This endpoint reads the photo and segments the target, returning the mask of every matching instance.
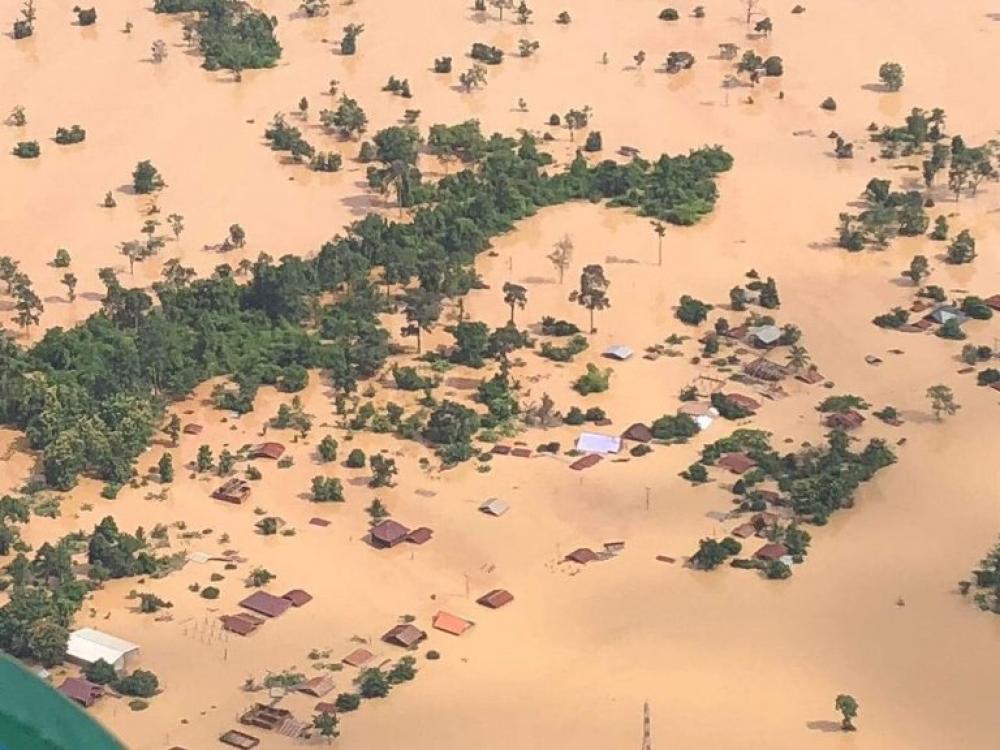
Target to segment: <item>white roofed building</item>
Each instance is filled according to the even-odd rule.
[[[70,633],[66,655],[68,660],[80,665],[90,665],[102,659],[118,671],[122,671],[139,652],[140,647],[136,644],[130,642],[92,628],[83,628]]]

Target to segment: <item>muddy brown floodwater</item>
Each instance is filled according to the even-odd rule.
[[[549,315],[587,322],[566,296],[584,263],[605,264],[613,307],[599,314],[590,352],[562,367],[529,353],[515,373],[535,401],[547,391],[563,409],[577,403],[604,407],[618,429],[677,409],[677,394],[698,372],[685,358],[618,362],[609,392],[581,400],[569,384],[607,343],[625,343],[640,351],[681,328],[671,309],[684,292],[721,304],[750,267],[776,278],[783,302],[778,319],[799,325],[812,358],[837,390],[901,409],[907,424],[895,429],[870,418],[859,434],[905,440],[896,463],[859,491],[856,505],[815,530],[809,561],[782,583],[725,567],[709,575],[654,560],[691,554],[699,538],[729,530],[710,514],[731,507],[719,482],[693,488],[677,476],[702,445],[730,429],[719,421],[690,445],[658,448],[648,457],[571,473],[564,458],[496,459],[487,475],[468,465],[446,472],[421,468],[424,448],[386,436],[337,430],[328,390],[317,373],[302,398],[317,423],[307,441],[288,442],[292,468],[266,467],[249,504],[234,508],[208,498],[214,483],[182,471],[161,500],[155,483],[103,501],[99,484],[87,480],[64,498],[59,519],[34,518],[23,530],[32,544],[93,524],[109,512],[126,529],[180,521],[213,534],[172,544],[212,554],[231,547],[249,560],[238,572],[195,562],[161,581],[109,583],[86,604],[77,619],[142,644],[141,665],[158,673],[165,690],[140,714],[107,699],[93,711],[134,750],[211,747],[255,696],[241,691],[245,678],[293,667],[311,674],[310,649],[330,650],[333,662],[354,648],[353,637],[374,640],[379,660],[401,655],[376,639],[406,613],[431,633],[415,681],[341,719],[343,748],[640,748],[643,702],[649,701],[656,747],[887,750],[994,749],[1000,732],[1000,619],[978,611],[955,590],[1000,531],[999,394],[957,373],[959,345],[928,335],[905,335],[876,329],[870,318],[913,297],[896,279],[915,252],[932,257],[933,283],[986,296],[1000,292],[1000,189],[995,184],[960,202],[943,195],[936,210],[975,234],[980,252],[975,264],[950,268],[927,238],[894,241],[887,250],[849,254],[830,245],[837,218],[873,175],[912,180],[864,141],[868,122],[897,124],[914,106],[946,110],[949,131],[981,144],[1000,129],[1000,103],[989,78],[1000,52],[1000,21],[991,2],[812,0],[800,16],[787,0],[762,0],[776,27],[770,39],[748,40],[738,0],[707,0],[707,18],[657,21],[661,3],[535,0],[528,27],[474,13],[464,0],[359,0],[317,20],[299,17],[291,0],[257,3],[278,17],[283,56],[274,70],[246,72],[242,84],[203,69],[183,47],[180,24],[135,0],[99,2],[96,27],[71,26],[73,0],[44,0],[33,40],[0,39],[0,111],[23,104],[29,124],[0,128],[0,152],[27,138],[41,141],[43,157],[29,162],[0,155],[0,253],[18,258],[46,303],[42,327],[72,325],[99,308],[98,267],[117,266],[126,282],[148,287],[171,257],[202,272],[261,253],[309,255],[350,221],[385,205],[367,192],[356,146],[322,135],[316,119],[331,77],[368,112],[372,131],[397,123],[407,107],[420,108],[422,126],[478,118],[487,132],[545,131],[549,113],[590,105],[608,155],[624,144],[651,155],[719,143],[735,157],[715,212],[696,228],[668,228],[661,267],[648,220],[596,205],[572,205],[544,210],[501,239],[477,266],[491,289],[470,293],[465,308],[475,318],[500,326],[508,316],[498,288],[509,279],[530,289],[522,323]],[[235,419],[209,407],[209,383],[172,409],[206,428],[174,449],[156,444],[139,462],[144,472],[168,449],[181,468],[203,443],[234,448],[254,441],[285,396],[263,388],[254,413]],[[139,159],[151,159],[169,184],[156,200],[162,214],[183,213],[187,231],[130,275],[115,245],[136,235],[150,201],[128,193],[131,170]],[[316,599],[246,639],[222,633],[216,620],[246,594],[240,578],[255,564],[277,573],[274,589],[306,588]],[[303,95],[313,105],[305,134],[316,146],[345,154],[345,170],[328,176],[285,164],[262,144],[263,127],[277,111],[292,112]],[[797,443],[823,438],[815,404],[828,390],[795,382],[784,400],[766,403],[753,424]],[[316,462],[315,445],[327,433],[348,448],[390,449],[401,468],[397,487],[370,491],[361,472]],[[786,74],[753,90],[720,86],[729,65],[714,56],[727,41],[784,58]],[[405,525],[434,527],[431,543],[377,552],[363,543],[368,502],[377,495]],[[473,41],[495,44],[509,53],[482,90],[465,95],[454,88]],[[34,469],[16,433],[0,431],[0,491],[20,486]],[[626,549],[614,559],[578,569],[558,562],[572,548],[625,539]],[[322,472],[345,479],[347,503],[319,507],[305,499],[311,479]],[[952,386],[962,410],[941,423],[929,416],[924,390],[936,382]],[[155,592],[174,603],[169,622],[133,612],[129,589]],[[858,733],[838,735],[833,700],[844,691],[861,701]],[[574,264],[560,287],[545,256],[565,233],[575,241]],[[68,248],[80,286],[71,304],[49,262],[58,247]],[[904,64],[907,83],[897,94],[871,86],[886,59]],[[284,519],[297,535],[264,537],[254,533],[255,506]],[[460,639],[429,628],[439,608],[476,621]],[[348,21],[366,25],[354,59],[330,52]],[[223,256],[210,250],[236,221],[247,230],[248,246]],[[691,50],[694,69],[671,77],[657,70],[670,50]],[[473,600],[495,586],[515,592],[513,605],[489,612]],[[857,143],[854,161],[835,161],[826,134],[833,129]],[[57,126],[85,126],[87,142],[62,148],[49,140]],[[974,343],[993,344],[1000,328],[993,320],[968,325]],[[390,74],[410,79],[414,100],[379,91]],[[502,518],[486,517],[476,506],[493,494],[513,505]],[[572,427],[520,436],[527,444],[575,438]],[[225,572],[215,603],[187,590]],[[564,164],[576,145],[557,128],[551,150]],[[433,75],[432,60],[447,53],[456,59],[452,76]],[[154,39],[166,40],[170,57],[158,66],[147,60]],[[281,704],[306,717],[316,700],[297,695]],[[522,36],[542,44],[530,60],[513,54]],[[295,747],[290,739],[262,732],[266,749]],[[332,673],[338,692],[350,690],[352,670]],[[648,55],[642,71],[627,68],[640,48]],[[410,403],[388,385],[377,398]],[[109,189],[118,199],[114,211],[98,206]],[[833,114],[817,106],[828,95],[839,103]],[[574,18],[566,27],[552,21],[565,8]],[[439,327],[427,344],[451,341]]]

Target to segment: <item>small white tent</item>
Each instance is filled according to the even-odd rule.
[[[130,659],[138,654],[140,646],[92,628],[84,628],[75,631],[70,634],[67,646],[67,659],[81,665],[90,665],[101,659],[113,666],[118,671],[123,670]]]

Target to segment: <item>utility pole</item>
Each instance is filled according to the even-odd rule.
[[[643,731],[642,750],[652,750],[650,710],[648,701],[644,702],[643,725]]]

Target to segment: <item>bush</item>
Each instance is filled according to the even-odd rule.
[[[129,697],[148,698],[153,696],[158,692],[159,686],[158,678],[154,673],[144,670],[135,670],[132,674],[118,679],[113,683],[114,690]]]
[[[548,336],[561,337],[570,336],[581,333],[579,327],[572,323],[564,320],[557,320],[550,316],[545,316],[541,322],[541,329],[543,334]]]
[[[12,153],[19,158],[25,159],[38,158],[40,155],[40,147],[38,141],[23,141],[17,143],[13,149]]]
[[[981,320],[986,320],[992,318],[993,312],[989,305],[981,298],[976,296],[966,296],[961,303],[961,311],[971,318]]]
[[[582,335],[576,333],[565,346],[557,346],[545,341],[541,346],[539,351],[542,356],[556,362],[569,362],[578,354],[586,350],[589,345],[587,339]]]
[[[81,8],[77,5],[73,10],[77,15],[79,26],[88,26],[94,24],[97,19],[96,9],[94,7],[88,8]]]
[[[420,391],[428,388],[432,388],[435,385],[431,379],[419,375],[414,367],[393,365],[392,372],[395,381],[396,387],[404,391]]]
[[[602,371],[592,363],[588,363],[586,373],[580,376],[573,384],[573,389],[581,395],[585,395],[607,391],[610,384],[610,378],[613,372],[610,368]]]
[[[54,139],[57,144],[64,145],[79,143],[84,141],[86,137],[86,131],[78,125],[74,124],[70,128],[58,127]]]
[[[601,151],[603,147],[602,135],[601,135],[600,131],[591,131],[587,137],[584,146],[584,151],[592,153]]]
[[[577,426],[584,424],[586,420],[584,412],[580,408],[573,406],[563,418],[564,423],[568,425]]]
[[[559,127],[561,124],[561,117],[557,114],[553,114],[549,116],[548,124],[553,127]]]
[[[792,575],[791,568],[786,564],[780,560],[772,560],[767,563],[765,570],[765,574],[768,579],[776,580],[785,579]]]
[[[136,193],[141,194],[149,194],[164,187],[165,183],[162,177],[156,168],[149,160],[139,161],[132,175],[133,179],[133,187]]]
[[[679,320],[690,325],[697,325],[705,321],[708,313],[714,307],[688,295],[684,295],[680,298],[678,307],[675,314]]]
[[[664,8],[659,14],[658,19],[666,21],[675,21],[679,19],[679,14],[677,10],[673,8]]]
[[[365,467],[367,462],[365,454],[361,449],[353,449],[349,454],[346,463],[347,467],[352,468],[361,468]]]
[[[771,56],[766,59],[763,66],[766,75],[770,77],[779,77],[783,75],[783,62],[781,57],[775,56]]]
[[[682,477],[693,483],[698,484],[708,481],[708,475],[706,467],[700,463],[694,463],[679,475]]]
[[[212,586],[208,586],[200,591],[200,596],[205,599],[210,600],[214,600],[218,598],[220,594],[220,589],[216,587]]]
[[[837,111],[837,103],[832,97],[828,97],[824,99],[820,106],[823,109],[829,111]]]
[[[482,43],[477,42],[472,45],[470,56],[475,60],[491,65],[501,64],[504,54],[501,49]]]
[[[442,74],[452,73],[452,57],[447,57],[435,58],[433,68],[435,73]]]
[[[103,659],[99,659],[89,665],[85,665],[82,671],[84,677],[91,682],[101,685],[106,685],[111,683],[117,679],[117,673],[113,666]]]
[[[337,697],[334,703],[338,712],[347,713],[358,709],[361,702],[361,698],[358,694],[352,693],[340,693]]]
[[[630,454],[634,457],[641,457],[646,455],[652,452],[652,448],[646,444],[639,444],[630,449]]]
[[[987,368],[977,374],[977,381],[978,385],[985,386],[992,385],[996,383],[1000,383],[1000,370],[993,368]]]
[[[316,502],[343,502],[344,500],[342,483],[339,479],[331,477],[315,476],[312,481],[312,499]]]
[[[677,415],[664,415],[653,422],[650,428],[655,439],[673,442],[684,442],[698,433],[700,429],[696,421],[690,416],[685,414]]]

